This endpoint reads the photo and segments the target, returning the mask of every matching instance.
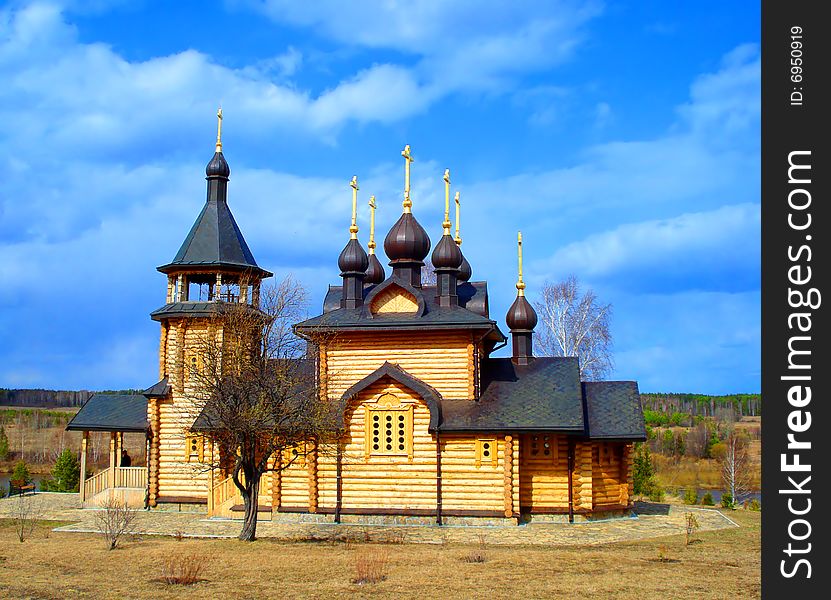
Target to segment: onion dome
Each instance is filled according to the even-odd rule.
[[[440,241],[436,246],[432,254],[431,260],[435,269],[457,269],[461,266],[463,257],[458,246],[450,235],[447,233],[442,236]]]
[[[530,302],[526,299],[524,295],[518,295],[514,302],[511,306],[506,316],[506,323],[511,330],[524,330],[529,331],[534,329],[537,323],[538,319],[536,312]]]
[[[466,258],[462,253],[462,260],[457,277],[457,282],[465,282],[469,281],[472,275],[472,267]]]
[[[360,243],[356,238],[351,238],[341,253],[338,260],[338,265],[342,273],[364,273],[367,269],[369,262],[367,255]]]
[[[221,177],[228,178],[230,174],[230,168],[220,148],[214,155],[206,167],[206,173],[207,177]]]
[[[371,253],[368,257],[368,265],[364,281],[365,284],[378,284],[384,281],[385,277],[385,272],[380,262],[375,254]]]
[[[404,212],[391,228],[384,241],[384,250],[391,262],[423,262],[429,252],[431,244],[428,234],[415,218],[411,212]]]

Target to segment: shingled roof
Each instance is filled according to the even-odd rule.
[[[601,382],[584,382],[582,386],[587,408],[587,419],[589,435],[592,439],[625,440],[642,441],[646,439],[646,435],[642,408],[637,383],[632,381],[605,381]]]
[[[443,400],[442,405],[443,422],[440,427],[441,431],[558,431],[568,433],[584,433],[584,420],[578,363],[576,358],[545,357],[536,359],[528,365],[516,365],[508,357],[482,360],[482,381],[479,401],[461,400]]]
[[[148,426],[147,419],[147,396],[132,394],[128,395],[118,394],[94,394],[82,407],[67,425],[65,430],[76,431],[110,431],[133,432],[145,432]]]
[[[157,269],[165,273],[186,267],[217,267],[232,270],[254,270],[261,274],[272,275],[258,266],[225,200],[209,199],[206,203],[172,262]]]

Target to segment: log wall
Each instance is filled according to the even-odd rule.
[[[611,506],[628,505],[629,497],[629,461],[631,457],[631,444],[625,444],[617,442],[594,442],[592,446],[592,464],[593,480],[592,495],[594,508],[601,508]]]
[[[519,478],[519,502],[523,510],[542,511],[553,509],[568,510],[568,441],[566,436],[553,435],[521,435],[521,444]],[[546,442],[550,444],[550,448],[543,447]],[[535,436],[536,443],[531,444]],[[532,454],[532,449],[537,451]],[[549,454],[544,453],[548,450]]]
[[[327,383],[329,398],[339,399],[346,389],[382,366],[385,361],[397,364],[407,372],[435,388],[446,399],[471,399],[472,388],[470,381],[474,366],[474,356],[475,350],[470,333],[464,332],[356,332],[342,335],[328,344],[326,349]]]

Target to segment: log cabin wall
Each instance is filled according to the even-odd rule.
[[[586,441],[582,441],[574,443],[574,467],[572,475],[573,483],[573,503],[575,512],[590,512],[593,508],[592,442]]]
[[[188,447],[187,430],[198,415],[199,407],[192,399],[196,391],[194,382],[188,374],[188,361],[195,356],[211,328],[208,319],[176,319],[162,325],[163,342],[160,346],[160,361],[173,389],[168,398],[157,400],[158,437],[154,441],[158,455],[158,497],[162,500],[174,498],[178,500],[190,500],[204,502],[207,497],[210,475],[204,466],[200,466],[198,452],[193,455]],[[152,418],[156,415],[147,415]]]
[[[610,507],[627,506],[629,502],[629,462],[632,444],[626,444],[618,442],[594,442],[592,446],[593,496],[593,505],[596,510]]]
[[[469,332],[454,331],[440,332],[380,332],[358,332],[346,333],[328,343],[325,356],[328,373],[326,383],[330,399],[339,399],[346,389],[382,366],[385,361],[397,364],[410,374],[436,389],[444,399],[471,399],[472,388],[470,375],[475,367],[475,349]]]
[[[385,378],[363,390],[347,407],[346,414],[347,434],[343,440],[342,473],[342,508],[344,512],[367,509],[433,511],[436,507],[436,440],[429,431],[430,413],[428,407],[410,390],[397,383]],[[366,435],[367,411],[384,408],[378,403],[383,397],[392,407],[394,403],[412,413],[412,445],[404,455],[376,455],[368,445]],[[336,504],[336,482],[337,464],[335,451],[321,451],[318,460],[318,506],[332,512]]]
[[[553,434],[521,435],[519,458],[519,503],[523,511],[528,510],[535,512],[566,512],[568,508],[568,440],[566,436]]]
[[[446,513],[473,511],[480,512],[497,513],[504,517],[505,507],[505,437],[490,434],[472,435],[456,435],[444,432],[441,436],[442,454],[442,510]],[[477,461],[477,440],[492,442],[496,447],[495,461],[481,455]],[[512,499],[513,493],[511,485],[510,493]]]

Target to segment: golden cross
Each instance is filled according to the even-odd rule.
[[[351,225],[349,231],[352,239],[357,239],[358,227],[356,222],[357,216],[357,194],[358,188],[357,176],[353,176],[349,186],[352,188],[352,210]]]
[[[223,118],[221,105],[217,110],[218,125],[216,147],[216,152],[222,152],[221,132],[222,126],[222,122]]]
[[[405,213],[411,212],[412,203],[410,199],[410,165],[413,160],[410,151],[410,145],[407,144],[401,154],[405,159],[405,184],[403,208]]]
[[[526,286],[523,281],[522,253],[522,235],[520,230],[518,233],[518,280],[516,286],[518,292],[518,296],[524,296],[524,290]]]
[[[370,211],[370,230],[368,246],[370,255],[375,253],[376,244],[374,240],[375,218],[375,214],[376,206],[375,195],[371,196],[369,201]]]
[[[446,169],[444,174],[443,179],[445,183],[445,209],[444,220],[442,224],[443,230],[444,235],[450,235],[451,223],[449,219],[449,202],[450,180],[450,170]]]
[[[455,227],[455,241],[460,247],[462,243],[462,239],[460,236],[460,194],[457,190],[454,197],[456,210]]]

